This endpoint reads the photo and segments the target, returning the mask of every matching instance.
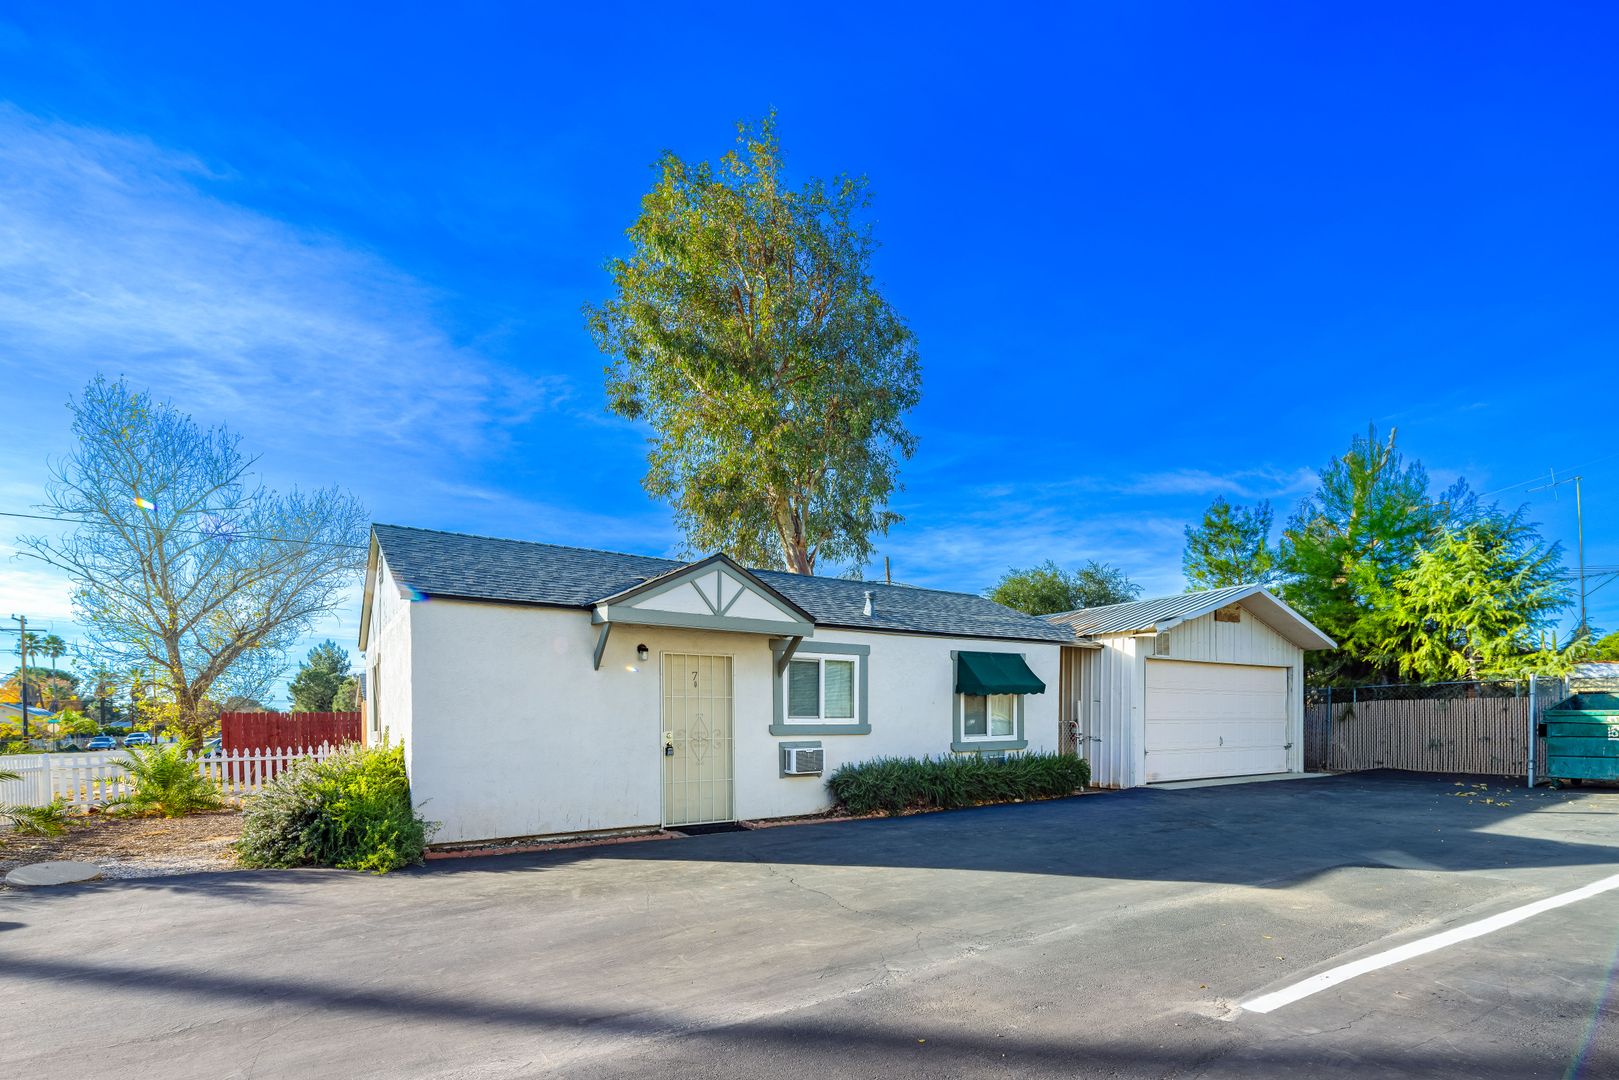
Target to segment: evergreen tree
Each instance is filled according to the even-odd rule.
[[[1183,554],[1183,571],[1189,583],[1189,591],[1245,584],[1271,585],[1276,575],[1276,555],[1269,542],[1273,513],[1270,503],[1263,500],[1254,508],[1234,507],[1223,497],[1214,499],[1198,527],[1187,526],[1185,530],[1186,545]]]
[[[1424,544],[1432,542],[1443,527],[1475,516],[1475,500],[1460,481],[1437,500],[1430,498],[1427,473],[1419,463],[1407,464],[1396,447],[1394,430],[1383,441],[1372,427],[1364,437],[1354,437],[1348,452],[1321,471],[1319,489],[1302,503],[1283,533],[1278,562],[1285,576],[1284,599],[1341,644],[1337,650],[1307,654],[1313,680],[1331,682],[1370,682],[1395,678],[1394,665],[1378,663],[1370,654],[1356,651],[1349,643],[1368,639],[1357,631],[1362,620],[1379,607],[1398,576],[1412,566]]]
[[[1568,589],[1560,580],[1561,551],[1557,545],[1546,546],[1521,510],[1511,516],[1492,513],[1440,533],[1395,580],[1367,615],[1358,621],[1344,645],[1380,665],[1393,665],[1401,678],[1428,681],[1521,677],[1530,674],[1564,674],[1569,666],[1568,658],[1544,647],[1541,636],[1569,601]]]
[[[338,712],[351,712],[360,710],[359,691],[359,685],[360,679],[358,675],[351,675],[342,682],[337,691],[332,702],[331,711]]]
[[[330,639],[311,649],[289,686],[294,710],[302,712],[332,712],[334,699],[350,672],[350,661],[347,651]]]

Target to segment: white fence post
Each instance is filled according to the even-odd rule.
[[[59,796],[76,809],[103,805],[133,790],[120,756],[96,752],[9,756],[0,767],[20,773],[22,780],[3,784],[0,801],[23,805],[44,806]],[[193,751],[186,757],[201,776],[215,778],[226,795],[237,798],[258,792],[270,780],[302,758],[327,759],[338,749],[323,742],[317,747],[274,747],[221,750],[210,756]]]

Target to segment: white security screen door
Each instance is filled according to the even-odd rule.
[[[664,761],[663,778],[664,824],[669,826],[732,821],[734,816],[732,785],[733,717],[731,657],[693,654],[665,654],[663,664],[663,705],[662,716]]]

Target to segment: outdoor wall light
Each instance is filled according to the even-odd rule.
[[[639,644],[636,649],[637,656],[640,661],[644,662],[649,659],[649,649],[647,645],[643,644]]]

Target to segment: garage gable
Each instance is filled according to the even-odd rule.
[[[1290,666],[1300,659],[1303,650],[1245,605],[1239,604],[1189,620],[1156,635],[1148,644],[1147,655],[1161,658],[1272,666]]]

